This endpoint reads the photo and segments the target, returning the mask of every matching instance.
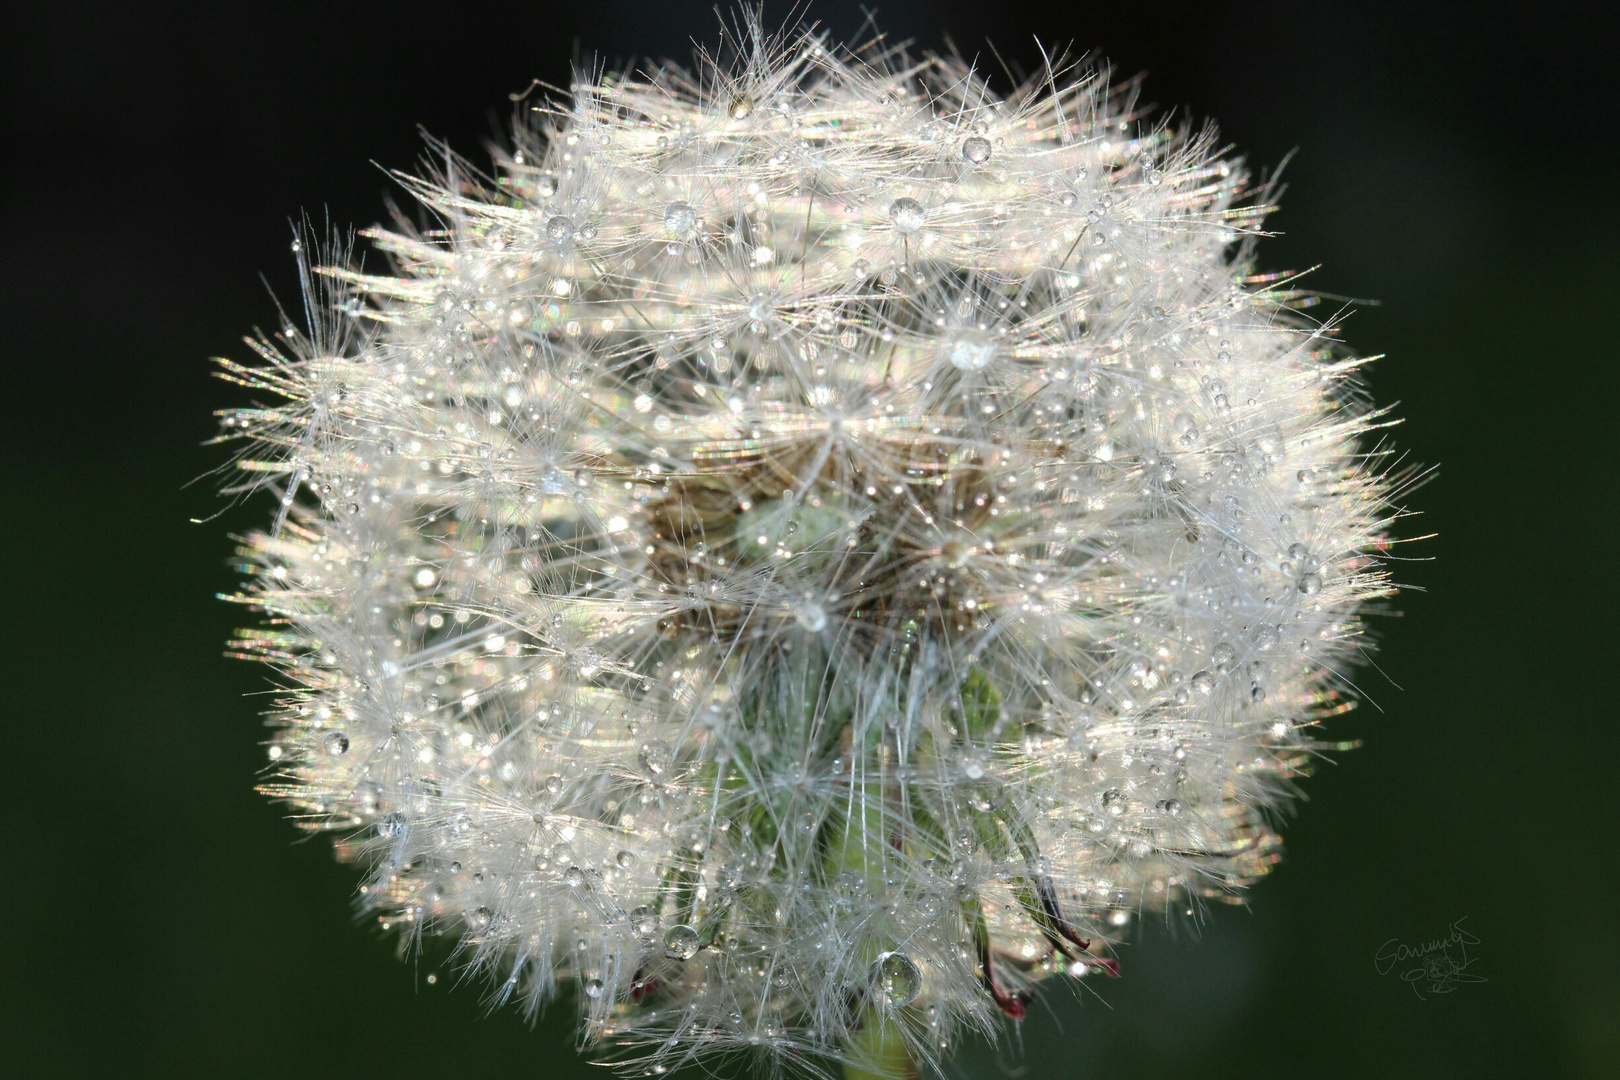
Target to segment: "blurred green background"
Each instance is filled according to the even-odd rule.
[[[1184,115],[1212,116],[1257,166],[1299,150],[1263,261],[1268,269],[1314,267],[1313,288],[1382,303],[1353,310],[1345,335],[1361,352],[1389,354],[1371,372],[1378,400],[1400,403],[1399,444],[1441,476],[1412,497],[1407,533],[1439,532],[1400,567],[1402,618],[1382,620],[1380,668],[1361,675],[1370,701],[1331,732],[1364,743],[1311,780],[1280,869],[1239,908],[1212,911],[1199,941],[1149,925],[1123,953],[1124,978],[1051,993],[998,1048],[973,1043],[949,1067],[954,1077],[1620,1077],[1620,934],[1616,928],[1616,521],[1617,67],[1593,5],[1524,3],[1453,9],[1419,3],[1067,4],[902,0],[879,9],[885,30],[938,49],[949,35],[971,57],[988,35],[1009,65],[1036,65],[1033,37],[1100,50],[1124,75],[1146,70],[1148,97]],[[35,5],[7,16],[0,93],[0,357],[9,415],[0,427],[4,479],[4,781],[0,785],[0,1072],[15,1076],[585,1076],[564,1002],[532,1030],[512,1010],[486,1015],[478,988],[458,987],[435,955],[404,965],[380,933],[353,923],[354,877],[251,790],[262,760],[258,670],[220,658],[237,613],[212,597],[232,587],[227,534],[267,517],[265,505],[189,525],[219,509],[211,481],[210,409],[236,398],[208,375],[210,355],[247,356],[239,335],[277,317],[258,275],[292,298],[287,218],[304,210],[355,226],[380,219],[388,181],[372,164],[411,167],[421,126],[476,157],[532,76],[563,84],[575,56],[686,55],[689,36],[716,37],[707,2],[493,5]],[[1383,942],[1429,940],[1466,916],[1479,982],[1425,1000],[1374,965]],[[810,13],[848,37],[864,18],[853,3],[819,2]]]

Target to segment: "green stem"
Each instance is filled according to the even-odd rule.
[[[907,1040],[899,1017],[869,1003],[862,1009],[859,1026],[845,1042],[844,1080],[919,1080],[920,1067]],[[892,854],[885,824],[884,801],[887,793],[881,789],[854,794],[848,818],[841,823],[826,859],[828,878],[847,872],[857,875],[872,886],[885,880],[885,863]],[[861,944],[862,959],[874,964],[885,947],[880,941],[869,940]]]
[[[913,1056],[899,1023],[884,1016],[879,1010],[869,1008],[863,1014],[861,1028],[853,1034],[845,1045],[846,1058],[843,1071],[845,1080],[920,1080],[920,1066]]]

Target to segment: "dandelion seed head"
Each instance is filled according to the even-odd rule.
[[[803,36],[744,51],[739,63],[582,83],[520,124],[492,179],[442,149],[438,175],[403,179],[437,224],[367,234],[395,271],[364,273],[339,250],[306,277],[313,326],[253,342],[262,363],[226,372],[280,401],[228,414],[226,433],[250,440],[244,474],[279,497],[274,526],[248,540],[246,601],[269,617],[234,646],[285,674],[265,787],[367,868],[362,904],[404,935],[448,934],[497,990],[532,1009],[572,982],[590,1040],[638,1050],[637,1067],[665,1069],[709,1052],[755,1046],[803,1062],[860,1058],[863,1032],[891,1031],[917,1060],[936,1060],[962,1029],[1017,1015],[1040,980],[1101,970],[1135,911],[1230,895],[1268,871],[1279,849],[1265,812],[1284,803],[1312,748],[1312,725],[1348,703],[1341,672],[1364,645],[1358,611],[1388,589],[1376,553],[1391,513],[1353,358],[1302,312],[1305,297],[1253,272],[1253,240],[1268,205],[1211,132],[1148,124],[1100,72],[1058,70],[1004,99],[954,60],[891,65]]]

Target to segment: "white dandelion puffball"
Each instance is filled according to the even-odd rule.
[[[1310,299],[1254,269],[1251,249],[1267,205],[1211,131],[1148,124],[1101,73],[1058,69],[1003,100],[961,63],[841,52],[814,35],[744,49],[738,62],[581,82],[561,103],[526,110],[492,177],[438,148],[438,175],[406,178],[427,223],[368,233],[394,269],[379,275],[301,240],[310,327],[254,340],[261,363],[225,371],[276,400],[224,414],[248,481],[281,498],[272,527],[246,542],[244,602],[268,617],[235,648],[280,670],[266,789],[367,869],[362,906],[407,941],[446,934],[506,999],[535,1008],[565,987],[584,1011],[586,1038],[655,1073],[711,1052],[759,1047],[797,1066],[896,1076],[938,1060],[962,1031],[1022,1016],[1037,981],[1116,971],[1111,949],[1135,915],[1233,895],[1278,858],[1268,818],[1291,797],[1323,717],[1348,707],[1341,672],[1365,645],[1357,613],[1389,586],[1375,558],[1393,513],[1354,359],[1302,311]]]

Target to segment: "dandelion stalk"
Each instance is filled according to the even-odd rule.
[[[432,220],[366,234],[393,265],[385,274],[301,233],[307,325],[251,340],[260,362],[223,371],[267,400],[223,414],[224,435],[244,439],[241,489],[278,497],[272,526],[244,543],[242,603],[266,616],[234,649],[280,671],[265,788],[367,869],[360,907],[408,944],[446,934],[463,962],[531,1011],[571,982],[585,1011],[585,1037],[652,1075],[715,1052],[743,1051],[852,1078],[911,1077],[938,1063],[961,1032],[1019,1019],[1041,980],[1116,972],[1110,945],[1141,909],[1180,911],[1244,888],[1278,857],[1267,815],[1290,798],[1323,718],[1349,706],[1342,670],[1365,646],[1358,613],[1389,588],[1378,562],[1394,486],[1362,439],[1384,422],[1358,389],[1356,361],[1285,280],[1255,274],[1252,245],[1269,204],[1210,131],[1151,124],[1105,74],[1058,65],[1005,100],[956,60],[839,50],[814,34],[770,40],[749,24],[733,58],[578,81],[566,97],[523,114],[489,175],[435,144],[436,174],[400,177]]]
[[[919,1065],[910,1046],[897,1026],[873,1010],[868,1010],[859,1029],[852,1037],[845,1049],[844,1080],[916,1080],[920,1075]]]

